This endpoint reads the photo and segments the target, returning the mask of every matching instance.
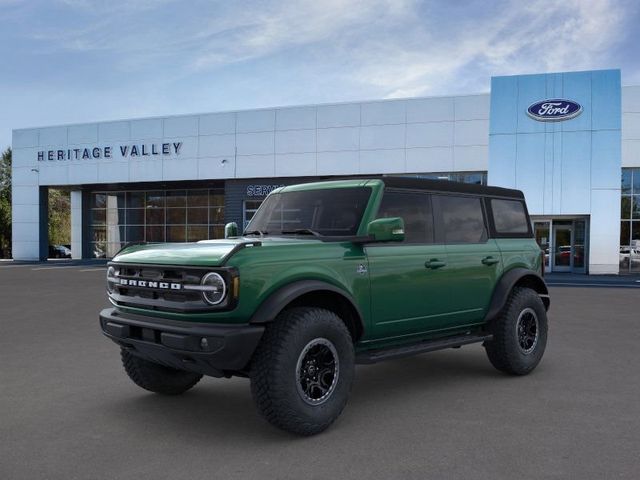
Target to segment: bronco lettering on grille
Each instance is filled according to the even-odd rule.
[[[178,283],[161,282],[153,281],[120,278],[118,283],[122,286],[140,287],[147,288],[152,288],[168,290],[182,290],[182,285]]]

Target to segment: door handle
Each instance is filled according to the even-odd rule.
[[[437,269],[446,266],[446,263],[437,259],[432,259],[425,262],[425,267],[428,268],[433,269]]]
[[[495,258],[491,256],[486,256],[488,257],[483,258],[481,262],[485,265],[490,266],[499,263],[499,259]]]

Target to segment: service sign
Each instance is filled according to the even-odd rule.
[[[272,191],[285,185],[281,184],[256,185],[253,184],[247,186],[246,191],[246,196],[251,197],[264,197],[268,195]]]
[[[527,110],[528,115],[535,120],[540,121],[562,121],[574,118],[582,113],[582,106],[576,102],[564,99],[549,99],[537,102],[529,106]]]

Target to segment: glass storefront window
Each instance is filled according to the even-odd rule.
[[[126,205],[125,203],[126,208],[144,208],[145,204],[145,192],[126,192]]]
[[[166,242],[186,242],[186,225],[182,225],[178,226],[166,226]]]
[[[132,209],[125,209],[126,217],[126,223],[129,224],[144,225],[145,221],[145,213],[144,209],[140,208],[136,208]]]
[[[152,243],[159,242],[165,242],[165,226],[147,226],[145,233],[145,240]]]
[[[623,169],[622,172],[621,189],[623,194],[631,194],[632,182],[632,169]]]
[[[91,198],[90,206],[93,208],[105,208],[106,206],[106,194],[93,194]]]
[[[166,207],[186,207],[186,190],[179,190],[177,191],[166,191]]]
[[[208,207],[208,190],[193,190],[188,192],[187,199],[187,207]]]
[[[631,214],[632,212],[631,218],[636,219],[640,219],[640,195],[636,194],[638,195],[633,195],[631,199]]]
[[[146,201],[145,208],[165,208],[165,198],[164,191],[156,191],[152,192],[146,192]]]
[[[224,207],[224,195],[219,193],[210,193],[210,206],[223,207]]]
[[[95,225],[92,229],[92,241],[96,242],[101,241],[106,241],[106,229],[104,226],[100,227]]]
[[[94,192],[90,194],[89,205],[89,237],[91,255],[100,258],[110,258],[127,243],[146,242],[182,242],[224,237],[224,192],[220,189],[202,189],[186,190],[168,190],[113,192]]]
[[[487,172],[483,171],[479,171],[475,172],[444,172],[409,174],[402,174],[397,176],[412,178],[418,178],[438,180],[444,180],[483,185],[487,185]]]
[[[197,224],[202,225],[208,225],[208,208],[194,207],[192,208],[187,208],[187,222],[189,225],[193,225]]]
[[[145,226],[126,226],[126,237],[128,242],[141,242],[145,240]]]
[[[160,225],[165,224],[165,208],[149,207],[146,210],[146,225]]]
[[[212,239],[217,239],[224,238],[224,226],[222,225],[213,225],[209,226],[209,238]]]
[[[633,193],[636,194],[640,194],[640,168],[634,168],[628,170],[632,170],[632,181]]]
[[[184,208],[168,208],[166,214],[166,220],[167,224],[171,224],[173,225],[186,223],[186,207]]]
[[[104,209],[91,209],[91,223],[94,225],[104,225],[106,221],[106,210]]]
[[[640,273],[640,221],[633,221],[631,231],[630,254],[630,271],[633,273]]]
[[[631,272],[636,273],[640,272],[640,168],[622,168],[621,191],[622,191],[621,206],[621,221],[620,236],[619,265],[620,273],[627,273]]]
[[[583,269],[585,266],[585,255],[586,233],[586,220],[576,220],[574,223],[574,248],[573,269]]]
[[[224,206],[218,206],[210,208],[209,217],[209,221],[212,223],[216,224],[220,224],[224,223]]]
[[[631,217],[631,210],[632,196],[630,195],[623,195],[621,199],[621,218],[624,219],[630,219]]]
[[[187,241],[192,242],[202,240],[208,239],[208,226],[193,226],[189,225],[187,228]]]

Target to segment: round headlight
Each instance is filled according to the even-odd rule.
[[[224,300],[226,293],[226,285],[224,280],[221,275],[215,272],[209,272],[201,279],[201,285],[205,287],[202,291],[202,296],[207,303],[211,305],[216,305],[220,303]]]
[[[113,266],[109,266],[107,270],[107,290],[109,293],[113,293],[114,289],[115,279],[116,275],[116,271],[114,267]]]

